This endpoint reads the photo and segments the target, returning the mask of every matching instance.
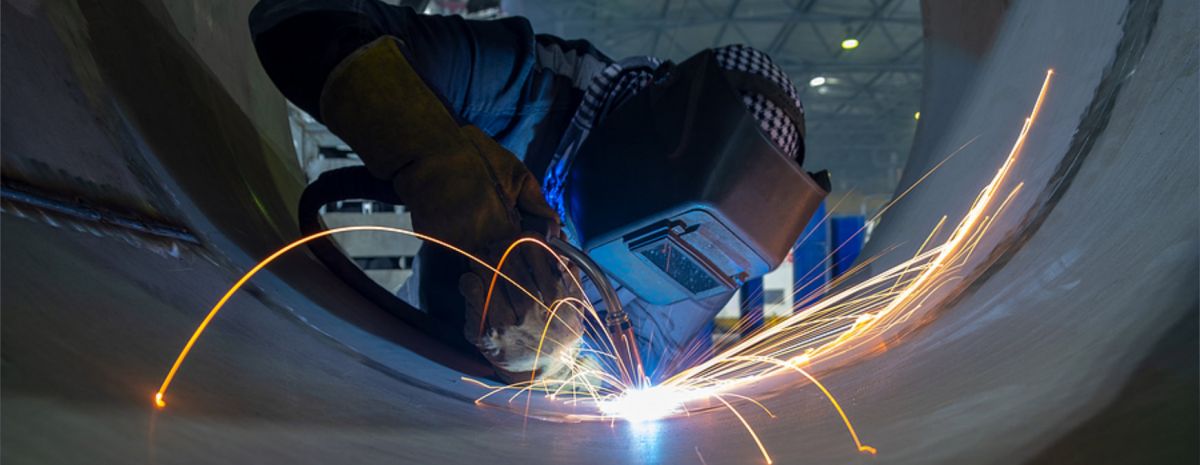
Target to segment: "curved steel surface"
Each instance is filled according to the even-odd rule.
[[[259,258],[297,237],[294,212],[303,177],[292,160],[282,102],[256,64],[244,28],[249,2],[160,2],[155,0],[4,0],[3,161],[5,188],[54,202],[3,197],[2,460],[9,463],[762,463],[757,447],[733,415],[716,410],[650,424],[550,423],[471,403],[480,391],[444,365],[464,366],[462,355],[385,315],[306,255],[276,263],[223,311],[186,361],[162,411],[152,408],[151,397],[184,341],[221,293]],[[1191,0],[926,1],[927,83],[921,125],[902,187],[956,153],[883,217],[864,253],[894,249],[874,269],[910,255],[942,215],[960,216],[1002,162],[1048,67],[1057,70],[1052,90],[1012,175],[1026,186],[995,224],[957,282],[930,300],[920,322],[886,342],[886,350],[817,373],[879,455],[860,455],[820,393],[800,379],[768,402],[778,419],[745,410],[776,463],[1066,463],[1195,461],[1195,317],[1197,310],[1197,4]],[[1136,405],[1152,419],[1120,412],[1123,405]],[[1136,426],[1154,437],[1115,436]]]

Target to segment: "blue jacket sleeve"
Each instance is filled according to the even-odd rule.
[[[547,152],[557,140],[553,133],[565,127],[589,78],[612,61],[584,41],[566,41],[552,36],[535,35],[527,19],[514,17],[492,20],[467,20],[457,16],[422,15],[407,7],[390,6],[377,0],[350,1],[336,0],[261,0],[250,14],[250,29],[265,69],[287,98],[314,116],[324,78],[345,56],[382,35],[398,36],[415,68],[462,122],[478,126],[523,159],[530,152]]]
[[[536,165],[552,151],[577,106],[590,79],[612,61],[583,40],[567,41],[550,35],[535,35],[527,19],[514,17],[492,20],[466,20],[457,16],[426,16],[404,8],[401,38],[408,44],[410,57],[429,85],[442,94],[448,105],[466,122],[479,127],[521,158]],[[530,166],[537,173],[540,166]]]

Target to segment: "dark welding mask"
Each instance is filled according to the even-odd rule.
[[[664,305],[687,299],[702,299],[730,291],[750,279],[762,276],[782,263],[830,188],[827,173],[809,174],[801,168],[802,153],[795,156],[781,152],[761,129],[758,121],[742,102],[742,92],[761,94],[787,113],[802,132],[803,117],[779,86],[763,76],[720,68],[711,49],[676,65],[667,62],[656,71],[654,83],[611,111],[580,146],[567,175],[563,193],[577,242],[606,272],[648,303]]]

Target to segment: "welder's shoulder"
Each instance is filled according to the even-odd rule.
[[[537,34],[535,42],[535,54],[538,68],[543,71],[569,80],[575,89],[585,89],[592,79],[614,61],[596,48],[591,42],[584,40],[566,40],[559,37],[547,34]]]

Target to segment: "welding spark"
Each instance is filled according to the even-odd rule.
[[[596,406],[605,416],[619,418],[634,422],[641,422],[652,421],[682,413],[687,402],[707,398],[712,394],[703,390],[683,390],[670,386],[653,386],[646,388],[628,390],[617,396],[597,402]]]
[[[978,195],[967,212],[939,243],[948,218],[939,220],[912,258],[850,286],[848,278],[879,257],[871,257],[809,296],[797,296],[794,314],[707,355],[706,359],[653,386],[629,360],[623,360],[616,341],[589,300],[570,297],[544,303],[501,271],[511,252],[520,245],[539,247],[551,253],[564,269],[572,270],[561,256],[540,240],[525,237],[512,243],[495,266],[435,238],[402,229],[374,226],[356,226],[332,229],[304,237],[280,249],[247,272],[213,307],[184,347],[154,397],[154,405],[163,409],[166,390],[198,338],[229,298],[256,273],[283,254],[317,238],[352,231],[380,231],[416,237],[456,252],[494,272],[482,312],[485,320],[494,287],[501,278],[538,303],[548,316],[534,355],[561,353],[564,343],[547,337],[550,322],[558,320],[562,312],[577,312],[584,323],[583,332],[595,336],[595,341],[576,351],[584,355],[561,360],[567,366],[566,375],[539,378],[536,372],[529,380],[507,385],[494,385],[468,378],[462,379],[489,391],[475,400],[480,406],[500,392],[513,392],[507,404],[526,394],[525,417],[530,417],[530,401],[535,393],[571,409],[569,413],[550,413],[545,416],[572,421],[621,421],[644,423],[675,416],[690,415],[689,404],[717,402],[727,409],[745,428],[769,465],[772,461],[766,447],[746,418],[726,398],[750,402],[775,417],[763,404],[744,393],[767,378],[795,373],[818,388],[840,417],[857,451],[874,455],[877,449],[862,442],[849,416],[831,392],[806,367],[863,351],[887,350],[881,336],[908,320],[946,285],[961,278],[966,263],[991,225],[1023,187],[1018,182],[1003,195],[1001,191],[1045,100],[1054,71],[1048,70],[1035,102],[1002,166]],[[884,207],[875,218],[880,216],[942,165],[945,159]],[[570,271],[573,283],[584,296],[578,277]],[[631,377],[630,367],[640,374]]]
[[[379,226],[349,226],[326,230],[306,236],[287,245],[268,256],[243,275],[221,298],[208,313],[186,343],[164,379],[158,391],[153,394],[154,405],[160,409],[166,407],[165,394],[183,362],[199,338],[218,313],[235,293],[239,290],[256,274],[278,258],[295,249],[316,239],[337,234],[359,231],[373,231],[405,235],[423,240],[441,246],[458,253],[491,271],[511,284],[545,309],[550,310],[541,300],[497,268],[453,245],[430,236],[403,229]]]
[[[1019,182],[1005,194],[1000,193],[1035,121],[1048,91],[1053,71],[1048,70],[1034,105],[1004,163],[943,241],[934,240],[946,227],[946,217],[939,221],[913,257],[875,276],[821,298],[797,299],[805,306],[775,325],[761,329],[711,356],[705,361],[678,373],[657,385],[632,388],[614,383],[594,391],[601,396],[582,394],[571,404],[592,403],[598,411],[596,415],[572,415],[575,419],[608,421],[617,418],[633,422],[644,422],[688,413],[687,404],[703,400],[715,400],[725,406],[743,425],[759,447],[764,459],[770,464],[770,456],[747,420],[724,397],[754,400],[738,394],[768,378],[788,373],[799,374],[819,389],[842,420],[857,451],[875,455],[875,448],[862,442],[850,418],[832,393],[804,367],[864,348],[871,350],[886,349],[878,337],[907,320],[947,284],[959,279],[968,259],[996,217],[1003,212],[1023,186]],[[519,388],[528,393],[554,386],[555,380],[540,380],[541,385],[526,383]],[[846,285],[847,275],[836,280],[820,292]],[[514,386],[497,386],[494,390],[507,390]],[[555,385],[556,391],[573,390]],[[594,368],[579,367],[580,373]],[[900,195],[905,195],[914,188],[915,184]],[[857,270],[875,258],[868,258]]]

